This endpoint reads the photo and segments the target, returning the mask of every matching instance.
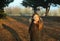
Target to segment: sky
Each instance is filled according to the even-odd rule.
[[[23,0],[14,0],[13,2],[9,4],[9,7],[13,7],[17,6],[18,7],[23,8],[25,7],[21,5],[23,4],[21,4]]]
[[[13,0],[15,1],[11,3],[10,2],[9,7],[13,7],[17,6],[18,7],[23,8],[25,7],[21,4],[23,0]],[[59,7],[55,7],[51,6],[50,8],[53,10],[58,8]]]
[[[25,9],[25,7],[21,4],[23,0],[15,0],[11,3],[10,3],[8,7],[13,7],[11,8],[16,7],[21,8]],[[55,7],[51,6],[50,9],[50,11],[53,11],[58,12],[55,10],[58,10],[58,7]],[[44,9],[44,8],[43,7],[43,9]],[[21,9],[21,10],[22,10],[23,9]]]

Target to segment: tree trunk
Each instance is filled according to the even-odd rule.
[[[50,8],[51,7],[47,7],[46,9],[45,16],[49,16],[48,15]]]
[[[37,7],[35,6],[33,6],[34,14],[38,12],[35,11],[37,11]]]

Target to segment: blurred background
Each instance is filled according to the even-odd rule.
[[[34,11],[33,11],[32,7],[26,6],[28,7],[24,7],[21,3],[24,1],[22,0],[15,0],[8,5],[9,6],[4,7],[4,11],[7,15],[12,16],[19,16],[23,15],[27,16],[31,16]],[[52,6],[51,4],[50,9],[48,15],[49,16],[60,16],[60,6],[59,5],[55,6]],[[36,7],[40,9],[40,10],[36,12],[41,16],[45,16],[46,9],[42,7]]]

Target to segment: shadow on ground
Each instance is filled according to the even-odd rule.
[[[5,28],[3,29],[5,29],[9,31],[15,39],[17,41],[22,41],[18,35],[15,30],[14,30],[8,26],[4,24],[1,25]]]

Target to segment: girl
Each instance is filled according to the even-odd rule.
[[[42,36],[41,38],[40,34],[41,36],[41,32],[43,28],[43,22],[39,15],[37,14],[33,14],[32,19],[32,21],[29,28],[30,37],[30,41],[41,41]]]

